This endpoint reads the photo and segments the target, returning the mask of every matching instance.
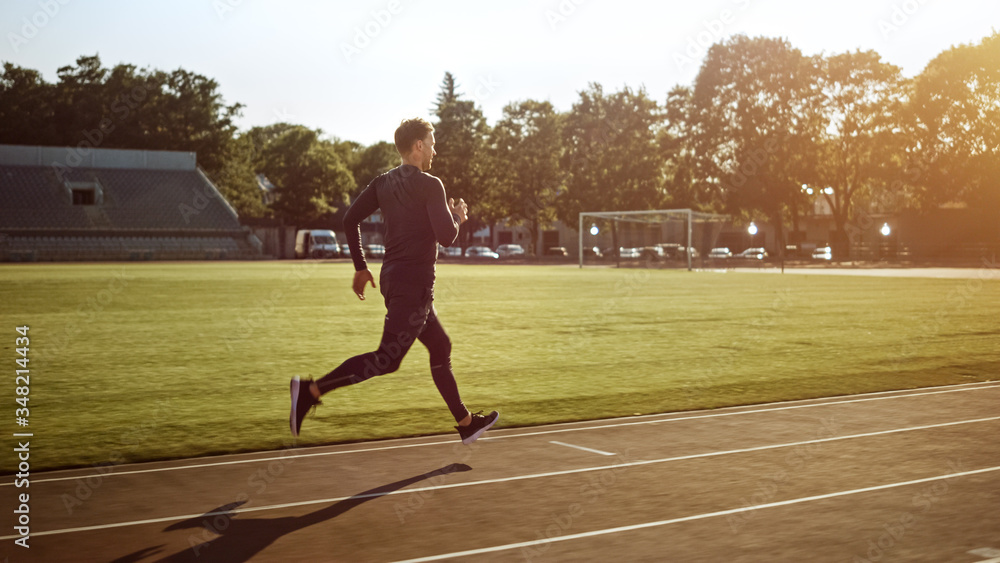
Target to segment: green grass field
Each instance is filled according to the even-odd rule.
[[[453,363],[463,397],[469,407],[502,410],[501,427],[703,408],[997,379],[1000,367],[1000,280],[955,280],[720,273],[533,266],[445,265],[438,268],[437,309],[454,342]],[[2,390],[10,432],[32,431],[31,470],[280,448],[290,445],[287,385],[291,375],[320,377],[350,355],[370,351],[378,342],[384,310],[377,292],[361,303],[348,290],[352,269],[346,263],[34,264],[0,266],[2,359],[15,369],[15,326],[30,325],[30,427],[15,425],[14,378]],[[300,445],[452,432],[450,417],[430,378],[427,352],[418,344],[405,359],[399,372],[328,394],[315,416],[306,419]],[[15,458],[0,456],[0,470],[13,472]]]

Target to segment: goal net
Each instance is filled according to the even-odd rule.
[[[619,265],[638,264],[650,267],[685,267],[690,270],[704,259],[714,246],[723,228],[731,218],[727,215],[699,212],[688,209],[672,210],[585,212],[579,214],[579,259],[581,268],[586,264],[610,263]]]

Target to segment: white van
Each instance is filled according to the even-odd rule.
[[[340,248],[334,232],[329,230],[299,230],[296,237],[295,254],[296,258],[335,258],[340,256]]]

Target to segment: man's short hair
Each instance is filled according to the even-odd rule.
[[[425,139],[430,132],[434,131],[433,126],[426,119],[418,118],[407,119],[403,120],[395,132],[394,139],[397,150],[401,156],[405,156],[410,153],[414,144],[419,140]]]

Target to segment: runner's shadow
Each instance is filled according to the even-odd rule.
[[[136,563],[146,558],[157,554],[162,551],[165,546],[162,545],[152,547],[143,549],[136,552],[119,558],[112,561],[111,563]]]
[[[452,464],[442,468],[366,491],[302,516],[294,517],[243,519],[231,513],[243,502],[230,504],[211,511],[203,516],[174,524],[166,528],[165,532],[179,529],[204,527],[206,523],[210,526],[209,531],[220,535],[216,538],[159,560],[163,562],[175,563],[205,561],[232,563],[247,561],[284,535],[333,519],[366,502],[386,495],[418,482],[432,478],[458,472],[470,471],[472,467],[462,464]]]

